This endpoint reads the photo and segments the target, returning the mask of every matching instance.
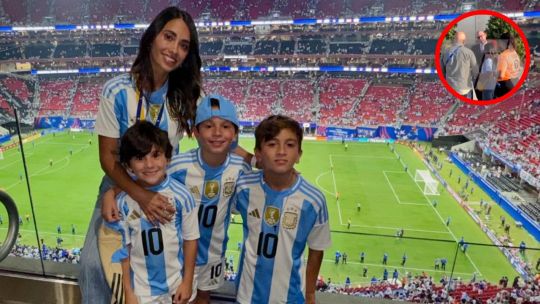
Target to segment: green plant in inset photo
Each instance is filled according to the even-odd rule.
[[[506,33],[508,33],[514,37],[515,37],[516,51],[522,60],[524,60],[526,55],[524,43],[520,36],[513,26],[504,20],[500,18],[492,16],[490,18],[485,32],[486,32],[488,39],[492,40],[493,39],[499,39]]]

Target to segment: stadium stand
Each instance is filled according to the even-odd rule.
[[[99,78],[98,79],[88,78],[86,79],[81,79],[78,83],[77,88],[75,94],[73,98],[73,103],[70,112],[70,117],[87,118],[94,118],[97,113],[98,108],[100,99],[99,98],[103,85],[103,80]]]
[[[254,50],[254,55],[274,55],[278,53],[279,47],[279,43],[278,41],[270,40],[260,40],[256,42]]]
[[[414,84],[412,95],[410,98],[410,104],[405,106],[402,115],[404,121],[411,124],[432,125],[436,125],[443,116],[448,112],[450,108],[455,102],[455,100],[439,82],[423,82],[419,81]]]
[[[282,101],[284,113],[294,117],[299,121],[306,122],[314,121],[313,110],[314,97],[313,88],[313,80],[287,80],[283,82],[283,99]]]
[[[200,51],[201,55],[218,55],[221,53],[223,46],[223,41],[219,40],[217,41],[202,42],[200,47]]]
[[[85,43],[76,43],[66,42],[68,43],[59,44],[55,49],[53,56],[55,58],[83,58],[88,56],[88,45]]]
[[[274,109],[281,103],[281,97],[282,95],[279,80],[261,80],[255,79],[248,83],[247,96],[239,104],[239,108],[242,110],[241,114],[244,119],[255,121],[259,121],[271,113],[275,113]]]
[[[359,120],[359,124],[364,125],[373,126],[393,124],[397,121],[397,113],[403,106],[405,104],[408,97],[407,88],[395,86],[379,86],[371,85],[367,90],[360,102],[359,106],[356,111],[356,116]]]
[[[320,123],[324,125],[340,125],[342,120],[347,123],[348,118],[348,124],[353,124],[350,119],[354,103],[358,101],[362,93],[368,84],[367,80],[355,79],[330,79],[332,78],[319,81],[320,95],[319,93],[320,113]]]
[[[50,15],[49,6],[47,2],[48,1],[37,1],[35,2],[31,2],[31,10],[29,10],[30,14],[30,21],[34,23],[44,22],[44,17]]]
[[[372,41],[371,47],[369,53],[374,54],[405,54],[410,53],[412,48],[410,40],[406,39],[381,39],[377,38]]]
[[[322,40],[322,36],[319,40],[313,37],[301,37],[297,42],[297,49],[296,53],[299,54],[311,54],[309,55],[318,54],[325,54],[327,53],[326,42]]]
[[[23,58],[23,56],[22,52],[20,48],[17,44],[16,42],[7,42],[1,46],[0,53],[0,60],[19,59]]]
[[[10,94],[12,96],[18,100],[22,105],[29,106],[33,98],[33,91],[30,90],[28,82],[23,80],[19,78],[11,77],[5,77],[0,80],[1,83]]]
[[[229,99],[234,102],[237,107],[244,98],[248,84],[248,81],[245,79],[210,79],[205,82],[205,91],[210,94],[213,93],[221,94]],[[242,108],[237,110],[242,111]]]
[[[19,1],[11,2],[10,5],[6,5],[6,4],[3,0],[2,3],[2,7],[6,14],[12,22],[21,24],[19,23],[26,22],[27,20],[27,2],[25,1]]]
[[[367,15],[378,14],[403,15],[436,14],[442,12],[458,12],[460,8],[460,3],[448,2],[436,0],[420,1],[396,1],[380,2],[372,0],[359,0],[355,1],[341,0],[328,2],[322,1],[307,2],[303,1],[285,0],[276,2],[269,0],[260,0],[244,2],[216,0],[208,1],[197,0],[193,1],[180,0],[174,3],[189,11],[194,18],[210,18],[214,20],[235,20],[266,18],[275,15],[297,18],[314,17],[314,12],[318,12],[316,17],[339,17],[355,15]],[[30,21],[36,24],[43,24],[53,20],[59,23],[101,22],[106,23],[118,21],[147,21],[157,14],[162,8],[170,4],[168,0],[160,0],[146,1],[142,0],[130,1],[84,0],[78,1],[56,0],[54,1],[22,1],[12,2],[2,1],[2,7],[6,16],[11,22],[22,23]],[[497,2],[500,10],[509,11],[524,11],[532,4],[527,1],[502,0]],[[477,2],[477,9],[488,8],[493,8],[493,1],[481,0]],[[538,5],[533,3],[529,10],[535,9]]]
[[[54,50],[54,46],[49,42],[45,42],[43,43],[32,43],[24,46],[24,52],[26,59],[42,59],[51,58],[52,55]]]
[[[121,55],[121,45],[112,43],[99,43],[91,45],[90,52],[90,56],[93,57],[116,57]]]
[[[64,116],[67,112],[71,103],[72,98],[75,92],[75,83],[70,79],[61,79],[57,80],[48,80],[40,82],[40,99],[39,116]]]

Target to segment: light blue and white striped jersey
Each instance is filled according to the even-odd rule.
[[[182,280],[182,273],[184,257],[183,248],[183,240],[194,240],[199,238],[196,208],[196,203],[186,187],[174,179],[168,177],[159,185],[148,189],[157,192],[169,198],[169,202],[176,208],[176,212],[171,221],[165,224],[155,224],[148,221],[145,214],[136,202],[124,192],[117,196],[117,204],[122,217],[120,221],[106,224],[110,227],[119,231],[122,235],[123,248],[113,255],[113,262],[118,262],[128,256],[128,245],[130,245],[130,265],[132,273],[132,285],[137,296],[156,296],[175,292]]]
[[[136,90],[134,82],[130,74],[123,74],[112,79],[106,82],[101,94],[99,107],[95,125],[95,129],[98,135],[114,138],[119,138],[125,133],[127,129],[137,121],[137,111],[139,100],[139,94]],[[176,120],[170,118],[169,114],[168,107],[164,106],[161,120],[158,127],[168,133],[170,141],[173,147],[173,154],[179,153],[179,142],[182,136],[182,132],[178,132],[178,124]],[[167,82],[163,87],[151,94],[148,99],[143,98],[140,117],[141,120],[147,120],[155,124],[156,120],[149,117],[148,110],[151,104],[163,104],[166,100],[166,96],[168,85]]]
[[[277,191],[270,188],[263,180],[263,170],[242,175],[238,181],[233,204],[233,211],[239,212],[243,220],[244,244],[241,253],[238,274],[236,279],[237,291],[237,302],[242,303],[305,303],[305,265],[303,265],[303,253],[307,244],[309,248],[322,251],[331,245],[327,206],[323,194],[299,175],[293,186],[283,191]]]
[[[230,220],[230,203],[239,175],[243,172],[247,172],[251,170],[250,166],[239,156],[235,154],[229,154],[223,164],[218,167],[210,167],[202,160],[200,148],[196,148],[185,153],[181,153],[173,157],[168,168],[168,175],[186,185],[199,205],[198,213],[200,237],[198,243],[197,266],[202,266],[214,262],[221,261],[225,254],[228,237],[228,228]]]

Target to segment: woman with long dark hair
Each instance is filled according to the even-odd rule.
[[[130,73],[116,77],[105,84],[101,98],[95,129],[99,137],[99,155],[101,166],[105,174],[99,190],[99,194],[87,234],[81,257],[81,271],[79,279],[83,303],[111,303],[111,291],[106,281],[98,248],[98,233],[102,223],[101,195],[114,184],[137,201],[150,221],[167,222],[175,210],[162,195],[145,189],[135,183],[118,160],[119,139],[129,127],[139,120],[146,120],[167,132],[175,153],[179,152],[179,142],[184,132],[190,137],[192,133],[192,123],[195,119],[197,101],[201,95],[201,63],[198,36],[193,19],[188,13],[175,7],[170,7],[163,10],[151,23],[142,36],[138,54],[134,62]],[[117,210],[107,208],[102,215],[109,220],[118,218]]]

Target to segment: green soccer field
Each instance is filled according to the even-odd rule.
[[[416,169],[426,169],[419,156],[407,146],[395,145],[399,160],[389,145],[378,143],[350,143],[347,152],[341,143],[333,142],[304,141],[302,159],[297,169],[326,195],[330,218],[333,246],[326,251],[320,274],[336,283],[343,283],[348,275],[354,284],[367,283],[373,275],[380,279],[386,267],[390,277],[395,268],[399,271],[401,278],[407,271],[414,274],[427,273],[438,279],[443,275],[448,275],[454,265],[454,276],[469,280],[476,271],[477,276],[496,283],[503,274],[511,278],[517,274],[499,250],[493,247],[470,245],[466,253],[456,251],[457,241],[463,236],[467,242],[491,244],[489,239],[449,194],[439,184],[440,196],[423,195],[423,185],[416,184],[413,177]],[[63,247],[70,248],[82,246],[102,175],[98,160],[97,135],[85,132],[48,134],[24,145],[26,153],[36,218],[41,238],[51,246],[56,244],[58,224],[62,227]],[[4,159],[0,161],[0,187],[7,191],[15,200],[23,220],[21,227],[22,243],[32,245],[37,244],[32,215],[26,220],[31,213],[26,183],[18,176],[24,172],[20,154],[15,148],[4,153]],[[229,255],[238,256],[237,245],[241,240],[241,225],[233,224],[230,229]],[[334,255],[337,250],[348,254],[348,264],[335,264]],[[435,258],[447,258],[446,270],[434,270]],[[0,240],[4,239],[7,224],[5,210],[0,210],[4,223],[0,228]],[[249,151],[254,144],[254,139],[242,138],[240,144]],[[181,142],[182,152],[196,145],[195,140],[185,140]],[[381,265],[384,252],[388,254],[388,265]],[[405,238],[399,238],[395,236],[398,229],[403,229]],[[360,264],[359,257],[361,251],[365,252],[365,262]],[[404,253],[408,256],[405,265],[401,264]],[[368,270],[366,278],[361,275],[365,266]],[[432,200],[437,200],[437,207],[432,206]],[[408,172],[404,170],[403,164],[407,164]],[[75,228],[75,235],[71,230],[73,224]],[[356,210],[359,202],[361,210]],[[450,225],[445,225],[450,217]]]

